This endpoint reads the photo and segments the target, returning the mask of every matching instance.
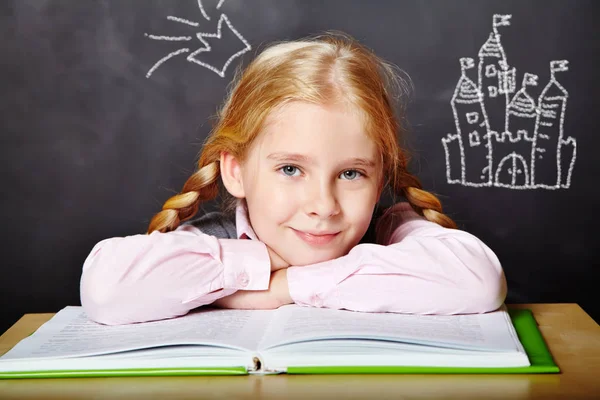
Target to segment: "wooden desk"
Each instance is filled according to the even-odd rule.
[[[295,399],[335,398],[340,399],[387,398],[406,399],[600,399],[600,327],[576,304],[521,304],[508,307],[532,309],[541,331],[562,373],[549,375],[346,375],[193,377],[94,378],[79,378],[0,380],[0,399],[61,399],[97,398],[146,399],[153,398],[168,399],[177,398],[202,399],[207,398],[232,399],[236,398]],[[26,314],[0,338],[0,355],[4,353],[50,318],[54,314]]]

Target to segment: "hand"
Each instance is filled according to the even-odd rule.
[[[223,308],[240,309],[275,309],[286,304],[294,303],[290,296],[287,280],[287,273],[286,269],[281,269],[271,273],[270,285],[268,290],[258,291],[254,291],[240,290],[229,296],[224,297],[214,302],[213,305]]]
[[[271,263],[271,272],[283,269],[287,268],[291,265],[286,261],[283,258],[267,245],[267,248],[269,255]]]

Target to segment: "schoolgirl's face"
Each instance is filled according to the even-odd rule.
[[[264,128],[249,151],[248,156],[241,169],[241,176],[251,224],[258,238],[274,250],[291,265],[305,265],[330,260],[347,254],[360,240],[365,233],[371,221],[373,211],[381,192],[382,168],[375,143],[366,135],[364,125],[359,113],[347,107],[326,107],[300,102],[293,102],[282,107],[268,117]]]

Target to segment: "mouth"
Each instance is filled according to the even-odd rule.
[[[338,236],[340,232],[309,233],[303,231],[299,231],[292,228],[292,229],[300,239],[304,240],[307,243],[311,245],[317,245],[317,246],[329,244]]]

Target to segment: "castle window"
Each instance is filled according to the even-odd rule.
[[[516,77],[515,79],[516,69],[514,68],[506,71],[501,72],[498,74],[499,82],[499,93],[503,94],[506,93],[513,93],[516,88]]]
[[[466,115],[468,123],[473,124],[475,124],[478,120],[479,113],[477,112],[470,112],[466,114]]]
[[[489,96],[490,98],[495,97],[496,97],[498,92],[497,87],[493,86],[488,86],[488,90]]]
[[[491,77],[496,76],[497,72],[496,67],[494,64],[489,64],[491,65],[487,65],[485,69],[485,73],[486,77]]]
[[[481,144],[480,140],[480,136],[478,132],[475,130],[469,134],[469,142],[471,147],[473,147],[477,146]]]

